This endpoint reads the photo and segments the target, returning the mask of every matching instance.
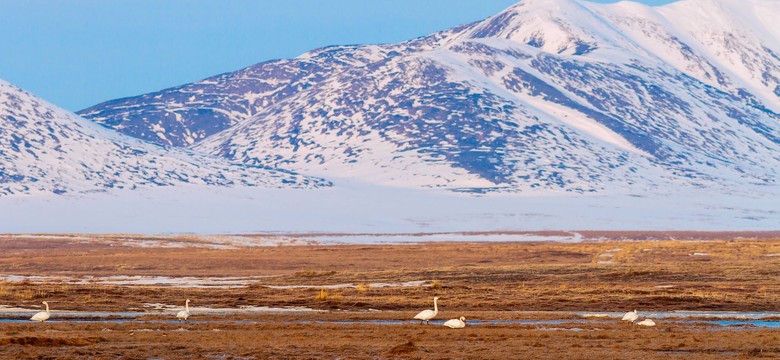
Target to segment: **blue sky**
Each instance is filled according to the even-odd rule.
[[[154,91],[234,70],[269,59],[293,57],[317,47],[340,44],[386,43],[417,37],[490,16],[517,2],[515,0],[190,0],[0,0],[0,77],[64,108],[75,111],[106,100]],[[673,0],[642,0],[649,5],[660,5]]]

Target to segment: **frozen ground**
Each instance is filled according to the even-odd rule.
[[[85,276],[29,276],[0,274],[0,281],[24,281],[39,284],[97,285],[144,286],[168,286],[178,288],[192,288],[219,289],[242,288],[250,285],[254,285],[272,289],[335,289],[356,288],[359,284],[351,283],[329,284],[291,285],[264,285],[261,280],[265,280],[270,276],[250,277],[179,277],[157,276],[109,276],[105,277]],[[431,287],[431,281],[423,280],[415,280],[396,283],[372,283],[364,284],[369,288],[416,287]]]
[[[763,187],[752,193],[728,194],[700,189],[679,189],[658,194],[622,194],[594,195],[545,193],[541,194],[500,194],[474,195],[435,190],[381,187],[338,180],[334,188],[311,190],[289,189],[168,187],[142,190],[107,192],[74,195],[14,196],[0,198],[0,233],[175,233],[230,234],[274,232],[324,232],[386,234],[425,232],[568,230],[694,230],[717,231],[780,230],[780,203],[777,199],[778,189]],[[383,237],[336,238],[333,242],[403,242],[389,234]],[[577,240],[573,235],[558,240]]]
[[[69,318],[96,318],[119,317],[130,318],[153,314],[168,314],[172,316],[184,308],[182,305],[173,305],[153,303],[147,303],[140,309],[133,309],[137,311],[108,312],[106,311],[81,311],[51,310],[52,317]],[[234,308],[220,308],[198,307],[191,306],[189,311],[194,315],[220,315],[243,314],[279,314],[302,313],[317,313],[326,311],[300,307],[293,307],[242,306]],[[0,305],[0,318],[5,317],[16,317],[22,315],[32,315],[41,310]]]

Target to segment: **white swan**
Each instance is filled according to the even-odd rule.
[[[440,297],[434,297],[434,310],[430,310],[430,309],[422,311],[415,316],[414,315],[414,319],[421,320],[421,325],[423,321],[427,324],[428,324],[430,320],[436,317],[438,313],[437,301]]]
[[[189,316],[190,316],[189,307],[188,305],[190,301],[190,299],[186,299],[185,304],[185,310],[179,311],[177,315],[176,316],[179,320],[184,321],[186,321]]]
[[[48,303],[45,301],[41,302],[46,306],[46,310],[37,313],[30,318],[31,319],[29,320],[42,322],[50,318],[50,312]]]
[[[623,316],[622,321],[626,321],[635,322],[639,317],[637,310],[632,311],[634,312],[628,312]]]
[[[649,327],[656,326],[656,323],[651,319],[646,319],[638,323],[636,323],[636,325],[645,326]]]
[[[461,317],[458,319],[453,319],[446,321],[443,325],[450,328],[456,329],[465,327],[465,317]]]

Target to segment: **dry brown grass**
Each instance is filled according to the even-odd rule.
[[[494,309],[509,310],[609,310],[625,307],[641,307],[659,310],[689,309],[726,310],[775,310],[780,300],[780,284],[775,273],[780,261],[780,240],[747,240],[671,241],[609,241],[574,244],[550,243],[486,244],[429,244],[398,246],[351,246],[275,247],[232,250],[184,249],[157,249],[151,251],[129,247],[105,247],[48,240],[33,241],[26,247],[18,242],[0,242],[0,269],[7,273],[25,275],[125,275],[268,276],[245,288],[233,289],[182,289],[159,286],[75,285],[58,283],[0,282],[0,305],[34,305],[45,299],[56,301],[61,308],[72,309],[121,310],[151,302],[174,304],[186,297],[203,299],[204,306],[234,306],[260,304],[278,306],[307,306],[326,309],[332,308],[397,310],[412,307],[438,294],[448,305],[467,310]],[[320,301],[307,289],[269,289],[262,285],[326,285],[360,283],[366,287],[342,289],[340,301]],[[413,280],[429,281],[430,286],[401,288],[395,287],[368,289],[367,282],[397,283]],[[439,260],[432,262],[412,255],[422,251]],[[120,262],[120,269],[105,271]]]
[[[47,283],[0,281],[0,304],[34,308],[47,299],[54,309],[114,311],[142,308],[144,303],[180,304],[187,297],[206,307],[237,307],[245,305],[304,306],[320,309],[347,310],[314,315],[275,315],[250,318],[258,323],[234,323],[223,317],[213,317],[211,322],[189,324],[147,323],[110,324],[88,323],[0,324],[0,358],[148,358],[163,355],[167,358],[380,358],[526,358],[549,359],[574,358],[641,358],[645,359],[774,358],[780,357],[780,335],[777,331],[747,328],[736,331],[711,331],[702,325],[660,322],[657,328],[641,329],[603,320],[559,327],[581,327],[582,331],[551,330],[519,325],[484,325],[453,332],[440,326],[300,323],[296,320],[409,319],[434,296],[440,296],[441,318],[494,319],[517,319],[519,310],[568,310],[599,311],[635,308],[650,310],[702,310],[777,311],[780,295],[777,271],[780,261],[780,239],[611,241],[579,243],[431,244],[396,246],[329,246],[253,248],[233,250],[187,249],[147,249],[50,239],[0,239],[0,268],[5,274],[79,276],[83,275],[238,276],[265,276],[249,286],[234,289],[178,288],[163,286],[76,285],[54,281]],[[370,283],[396,283],[421,280],[432,286],[368,288]],[[358,287],[327,291],[317,286],[357,283]],[[310,285],[316,288],[271,289],[263,285]],[[199,245],[200,238],[183,238]],[[414,255],[427,252],[425,260]]]
[[[569,331],[570,325],[548,328],[518,325],[486,326],[468,326],[460,331],[433,325],[422,325],[412,322],[401,325],[386,325],[275,321],[258,320],[256,324],[223,321],[180,324],[143,322],[119,324],[84,323],[0,324],[0,358],[141,358],[163,357],[167,359],[212,358],[287,359],[335,358],[364,359],[447,359],[458,358],[481,359],[660,359],[679,358],[698,360],[713,359],[780,358],[780,333],[764,329],[750,329],[710,332],[700,325],[679,323],[660,325],[656,328],[644,329],[627,327],[614,321],[595,321],[576,325],[581,331]]]

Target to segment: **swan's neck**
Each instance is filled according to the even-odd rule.
[[[49,313],[50,312],[48,303],[44,305],[46,306],[46,312]]]
[[[438,312],[437,303],[437,299],[434,299],[434,312],[436,313]]]
[[[189,305],[188,307],[189,302],[185,302],[185,311],[188,312],[189,312]]]

